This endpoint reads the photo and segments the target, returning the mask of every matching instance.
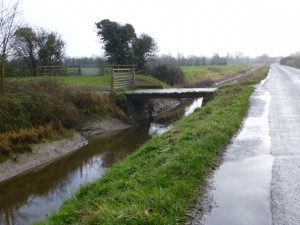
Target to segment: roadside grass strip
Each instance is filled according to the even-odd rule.
[[[204,106],[175,124],[173,128],[161,136],[154,137],[133,154],[106,171],[103,177],[92,183],[84,185],[71,198],[64,202],[60,210],[52,214],[48,220],[35,224],[112,224],[116,225],[171,224],[182,224],[187,221],[188,210],[203,193],[207,175],[216,168],[218,157],[229,143],[233,135],[237,132],[249,106],[249,98],[254,89],[252,85],[262,79],[269,72],[267,67],[254,76],[250,77],[251,81],[243,81],[243,83],[237,83],[219,88],[214,99],[209,102]]]

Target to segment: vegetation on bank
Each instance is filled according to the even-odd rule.
[[[173,128],[166,133],[152,139],[130,156],[107,171],[102,178],[90,184],[85,185],[71,198],[65,202],[59,211],[54,213],[47,221],[36,223],[37,224],[115,224],[125,225],[140,224],[182,224],[187,220],[186,213],[195,200],[203,193],[207,175],[217,166],[217,157],[229,142],[231,138],[237,131],[248,109],[250,96],[253,91],[252,85],[260,81],[268,73],[268,68],[266,67],[238,83],[221,87],[213,100],[209,102],[202,108],[175,124]]]
[[[84,120],[94,115],[103,116],[108,114],[115,117],[120,117],[124,116],[122,111],[116,106],[114,98],[109,95],[93,93],[78,89],[69,87],[53,79],[43,79],[41,80],[31,80],[30,82],[18,81],[10,82],[6,83],[4,92],[0,96],[0,159],[2,160],[14,153],[20,153],[30,150],[30,144],[39,142],[41,139],[55,135],[63,135],[67,129],[77,129]]]
[[[123,105],[119,98],[103,93],[91,91],[92,90],[99,90],[99,86],[106,90],[110,90],[110,78],[108,74],[103,76],[69,76],[47,77],[19,77],[7,79],[4,92],[0,94],[0,163],[18,154],[31,151],[30,145],[53,137],[62,138],[67,134],[70,134],[69,129],[78,129],[87,120],[94,119],[100,119],[106,117],[113,117],[124,119],[127,117],[118,105]],[[165,83],[148,76],[136,75],[137,86],[154,86],[169,87]]]

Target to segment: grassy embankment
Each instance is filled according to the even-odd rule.
[[[25,77],[11,78],[7,79],[5,92],[0,95],[0,163],[9,158],[15,158],[16,154],[27,152],[31,150],[30,144],[37,143],[46,138],[52,140],[67,137],[72,135],[72,129],[78,129],[82,123],[88,119],[100,119],[104,117],[114,117],[124,119],[126,116],[118,106],[116,97],[85,90],[110,90],[110,79],[108,74],[104,76],[78,76],[44,77]],[[167,87],[167,85],[153,78],[144,76],[137,75],[137,81],[138,85],[158,85]]]
[[[217,165],[217,157],[228,143],[233,135],[239,128],[243,118],[246,114],[249,104],[249,98],[253,90],[252,85],[260,81],[269,72],[266,66],[264,69],[248,77],[240,83],[221,87],[212,101],[208,102],[205,106],[179,122],[168,132],[152,139],[133,154],[107,171],[102,178],[90,184],[85,185],[71,198],[64,203],[60,210],[52,215],[48,220],[36,224],[112,224],[116,225],[151,224],[182,224],[187,220],[186,213],[198,196],[202,194],[206,177]]]
[[[83,121],[95,115],[99,117],[107,115],[115,116],[119,118],[123,116],[122,111],[116,106],[115,99],[108,95],[102,95],[68,87],[53,79],[44,79],[40,80],[31,80],[30,82],[22,81],[6,82],[5,91],[0,94],[0,162],[15,156],[15,154],[23,153],[31,150],[31,144],[40,142],[43,138],[58,138],[72,135],[72,129],[78,128]]]

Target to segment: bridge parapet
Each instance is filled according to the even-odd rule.
[[[124,94],[128,97],[133,98],[144,98],[148,99],[153,98],[192,98],[205,97],[212,96],[217,90],[217,88],[172,88],[168,89],[151,89],[139,90],[129,91],[122,93]]]

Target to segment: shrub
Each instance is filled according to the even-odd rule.
[[[74,128],[88,115],[95,113],[111,113],[115,110],[112,106],[111,102],[114,101],[108,95],[104,95],[81,90],[74,88],[67,87],[60,83],[54,79],[45,79],[45,80],[26,82],[9,82],[6,86],[5,92],[0,95],[0,132],[15,131],[19,129],[44,125],[51,122],[61,122],[64,127]]]
[[[44,79],[39,81],[33,80],[29,82],[8,82],[4,92],[0,93],[0,158],[4,155],[8,155],[12,152],[20,152],[30,150],[29,143],[36,143],[46,136],[51,136],[52,134],[65,128],[77,128],[81,122],[92,115],[101,116],[107,114],[123,117],[121,110],[114,104],[115,99],[103,94],[85,91],[79,89],[67,87],[60,83],[54,79]]]
[[[185,79],[184,74],[180,68],[179,67],[164,65],[160,65],[152,69],[151,75],[156,78],[168,84],[174,86],[172,85],[180,84],[184,83]]]

